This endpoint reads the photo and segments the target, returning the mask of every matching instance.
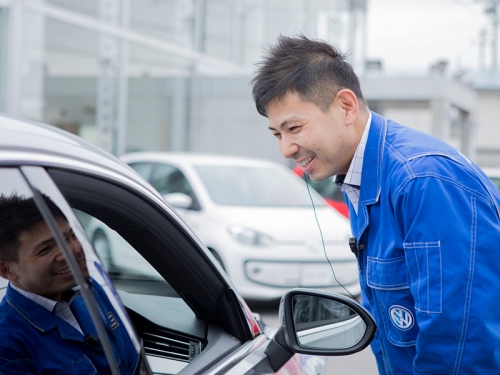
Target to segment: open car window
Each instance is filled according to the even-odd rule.
[[[160,197],[147,198],[129,185],[81,174],[50,168],[49,174],[62,192],[84,228],[113,284],[140,339],[149,364],[154,374],[195,374],[232,352],[249,336],[250,332],[239,303],[227,289],[227,282],[185,227],[180,219],[176,219],[174,210],[169,214],[165,208],[157,205],[166,205]]]
[[[140,286],[133,288],[138,292],[148,294],[175,294],[175,292],[153,266],[119,234],[103,222],[96,218],[80,210],[74,209],[75,213],[82,223],[90,239],[93,244],[97,254],[101,260],[104,268],[114,282],[122,285],[122,289],[127,289],[127,281],[134,282],[145,282],[145,286]],[[155,283],[159,286],[154,287]]]
[[[105,180],[96,179],[87,175],[58,170],[46,170],[36,167],[0,169],[3,195],[20,194],[29,199],[34,197],[33,190],[37,191],[43,201],[50,200],[68,223],[68,228],[61,229],[54,213],[50,209],[44,219],[55,237],[61,237],[63,243],[73,236],[81,247],[85,258],[85,270],[80,269],[81,256],[70,255],[80,282],[76,283],[83,294],[87,294],[82,303],[93,324],[91,333],[83,332],[81,343],[87,348],[103,351],[105,341],[109,343],[108,357],[99,362],[88,361],[83,354],[76,359],[64,350],[56,350],[44,339],[39,342],[32,339],[33,331],[25,335],[18,328],[0,342],[9,343],[15,339],[21,347],[33,341],[32,351],[3,362],[5,358],[0,360],[0,373],[11,373],[9,366],[18,363],[27,363],[31,366],[45,365],[49,358],[43,348],[51,348],[52,357],[72,361],[63,365],[75,369],[79,375],[89,369],[97,369],[97,373],[128,374],[136,373],[175,374],[194,374],[215,364],[222,358],[235,350],[248,335],[245,317],[235,309],[239,302],[226,289],[226,282],[192,238],[183,228],[183,224],[128,189]],[[109,236],[111,256],[105,250],[102,233]],[[36,369],[20,369],[21,373],[45,373]],[[109,368],[114,360],[117,370],[111,373]],[[9,292],[8,288],[0,289],[0,297]],[[47,373],[56,373],[60,370],[57,365]],[[71,254],[71,246],[64,245],[67,253]]]
[[[58,373],[62,374],[87,373],[93,369],[96,373],[125,374],[143,373],[148,370],[146,362],[141,360],[141,346],[127,315],[114,290],[80,223],[63,197],[43,168],[35,167],[0,168],[0,201],[2,213],[2,246],[0,250],[2,277],[9,280],[2,303],[2,317],[10,322],[2,327],[0,373]]]
[[[80,210],[74,209],[75,213],[82,223],[118,294],[127,307],[127,311],[138,331],[144,346],[145,352],[152,369],[156,372],[175,374],[186,367],[204,349],[205,343],[201,338],[203,334],[203,329],[193,329],[197,326],[202,327],[193,312],[155,268],[131,245],[118,233],[100,220]],[[196,332],[199,337],[185,336],[182,332]],[[165,328],[173,329],[168,332]]]

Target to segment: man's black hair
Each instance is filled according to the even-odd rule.
[[[354,92],[361,105],[366,104],[361,91],[359,80],[352,67],[343,54],[327,43],[322,41],[309,39],[303,35],[293,37],[279,36],[276,45],[270,48],[263,61],[257,64],[259,68],[251,82],[253,86],[253,95],[257,110],[262,115],[267,117],[266,106],[272,102],[279,102],[286,94],[297,93],[302,100],[316,104],[322,111],[327,112],[337,93],[343,89],[349,89]]]
[[[8,196],[2,194],[0,197],[0,260],[18,262],[18,250],[20,245],[19,237],[23,232],[30,231],[36,225],[44,220],[40,212],[35,203],[33,198],[28,198],[15,194]],[[65,217],[59,208],[47,196],[42,195],[51,212],[55,216]]]

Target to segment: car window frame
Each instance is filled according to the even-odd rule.
[[[108,197],[115,199],[120,196],[119,200],[123,206],[119,206],[117,201],[112,202],[120,214],[129,215],[136,220],[147,219],[148,233],[162,238],[165,246],[176,246],[175,251],[183,258],[182,263],[192,259],[189,253],[195,251],[197,258],[189,263],[190,273],[200,279],[190,289],[180,288],[188,294],[196,292],[200,300],[195,300],[184,293],[180,296],[196,311],[197,306],[204,308],[198,311],[200,319],[208,321],[212,341],[217,343],[217,355],[221,357],[233,351],[242,344],[259,336],[262,332],[252,316],[247,316],[243,308],[244,302],[238,294],[234,292],[232,284],[226,274],[215,261],[209,251],[177,214],[156,194],[150,194],[126,179],[111,179],[101,175],[55,167],[50,167],[47,171],[55,183],[65,196],[71,207],[77,209],[91,199],[96,199],[108,202]],[[148,253],[140,253],[150,262],[159,261],[164,268],[168,256],[146,246]],[[210,356],[201,356],[189,366],[190,370],[183,370],[184,374],[194,373],[203,367]],[[207,282],[215,276],[217,280],[218,288],[224,287],[215,293],[209,304],[212,311],[203,311],[207,306],[208,295],[213,293],[214,280]],[[168,225],[175,227],[176,237],[172,237],[168,230],[165,226],[168,220]],[[173,286],[163,269],[154,268]],[[113,229],[117,229],[105,220],[103,221]],[[93,215],[102,221],[100,216],[94,213]],[[190,248],[188,253],[185,245]],[[205,350],[211,349],[210,344]],[[126,237],[122,236],[133,246]],[[148,209],[144,211],[144,204]],[[119,211],[124,209],[130,212]],[[75,199],[82,200],[77,203]],[[178,259],[173,264],[178,264]]]
[[[165,211],[165,202],[150,195],[145,195],[139,190],[123,181],[111,180],[97,175],[93,175],[56,168],[49,168],[48,172],[59,188],[66,196],[74,189],[80,190],[85,187],[86,198],[74,191],[71,195],[75,198],[87,200],[91,198],[105,200],[109,195],[115,199],[120,195],[121,207],[115,200],[113,208],[119,210],[120,215],[132,215],[135,220],[146,220],[142,223],[147,223],[147,231],[161,238],[164,247],[170,247],[175,254],[168,254],[181,258],[175,261],[186,264],[186,251],[195,252],[199,260],[186,265],[199,280],[194,284],[196,288],[189,289],[190,293],[196,291],[201,301],[195,301],[183,294],[181,296],[201,318],[212,321],[215,313],[220,318],[219,307],[215,307],[220,303],[238,305],[238,310],[231,320],[238,320],[229,323],[225,318],[223,323],[233,325],[225,328],[239,340],[245,341],[252,338],[254,333],[248,319],[240,307],[240,301],[234,300],[230,291],[233,287],[229,278],[215,261],[207,248],[195,235],[176,212],[170,209]],[[176,290],[188,290],[181,286],[170,282],[168,272],[173,271],[164,264],[169,262],[164,251],[160,254],[149,248],[142,255],[152,264],[158,261],[164,269],[154,267]],[[128,231],[121,231],[95,213],[90,213],[116,231],[133,246],[125,235]],[[207,299],[212,292],[204,284],[210,280],[211,286],[216,282],[222,290],[216,291],[212,298]],[[214,311],[209,312],[195,309],[208,303]],[[78,209],[84,202],[76,202],[69,197],[70,206]],[[173,227],[177,233],[173,238],[167,226]],[[225,293],[226,298],[220,298]],[[226,308],[234,309],[235,306]],[[198,291],[203,288],[203,292]]]

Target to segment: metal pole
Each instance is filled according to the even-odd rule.
[[[485,13],[491,16],[491,28],[492,32],[491,43],[491,70],[497,70],[498,68],[497,63],[498,65],[498,29],[499,25],[498,6],[500,4],[500,0],[488,0],[485,10],[484,9]]]
[[[21,91],[21,67],[23,43],[22,27],[23,9],[24,0],[13,0],[10,7],[8,54],[8,69],[7,80],[8,94],[6,100],[6,109],[8,114],[14,117],[19,117],[20,113]]]
[[[129,42],[128,38],[122,38],[120,42],[119,74],[118,81],[118,100],[117,123],[117,137],[115,150],[115,154],[119,156],[126,152],[127,138],[128,112],[128,77],[129,47]],[[124,30],[129,30],[130,22],[130,0],[122,0],[122,4],[121,25]]]
[[[111,36],[101,33],[99,43],[99,71],[97,92],[96,121],[97,129],[99,134],[98,145],[108,151],[116,154],[117,150],[117,140],[116,131],[117,89],[119,57],[119,45],[116,37]],[[102,0],[100,6],[100,16],[103,23],[115,26],[118,26],[119,4],[118,0]]]
[[[479,38],[479,67],[480,71],[484,71],[486,58],[485,59],[486,49],[486,32],[487,32],[485,28],[480,29]]]
[[[497,0],[493,5],[492,16],[493,20],[492,21],[492,35],[491,54],[492,54],[491,58],[491,62],[492,70],[498,70],[498,29],[499,25],[498,8],[499,1]]]

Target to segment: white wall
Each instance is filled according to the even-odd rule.
[[[477,137],[476,141],[479,148],[500,148],[500,90],[494,91],[478,91],[478,102],[477,121],[478,125],[477,132]]]
[[[500,167],[500,90],[478,90],[477,111],[476,139],[477,153],[477,161],[480,166],[489,167]]]
[[[430,109],[426,108],[386,108],[384,111],[384,116],[405,126],[413,128],[429,134],[433,134],[432,127],[432,114]]]

